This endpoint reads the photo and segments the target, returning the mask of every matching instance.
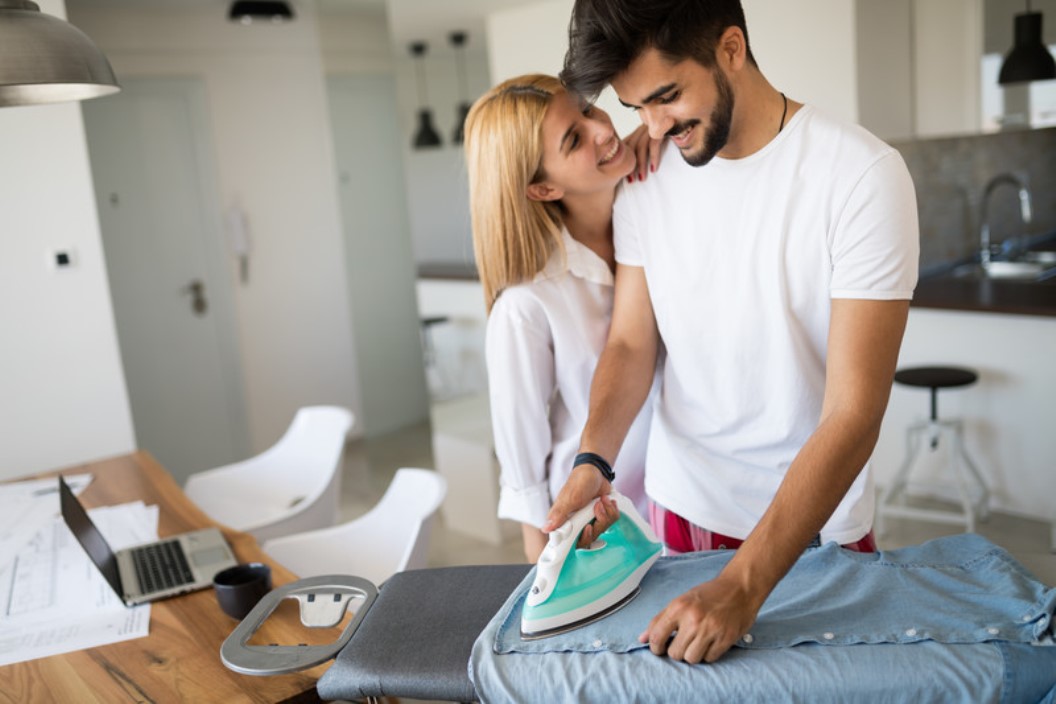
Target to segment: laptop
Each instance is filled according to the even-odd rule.
[[[115,553],[89,518],[88,513],[60,475],[59,490],[62,516],[68,527],[120,599],[128,606],[132,606],[212,586],[214,574],[238,563],[219,529],[214,527],[186,533],[120,550]]]

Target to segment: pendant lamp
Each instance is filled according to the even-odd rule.
[[[410,45],[411,52],[415,59],[415,67],[417,80],[419,104],[418,117],[418,124],[413,143],[415,149],[431,148],[441,146],[441,139],[432,122],[432,112],[427,106],[426,90],[424,74],[423,58],[427,50],[427,44],[423,42],[415,42]]]
[[[452,139],[454,144],[462,144],[464,140],[464,127],[471,105],[467,98],[464,48],[468,37],[467,33],[463,31],[455,31],[450,34],[449,39],[455,49],[457,74],[460,102],[457,109],[456,124]]]
[[[228,16],[229,20],[247,24],[263,21],[275,24],[292,21],[294,17],[293,10],[286,1],[252,0],[236,0],[230,6]]]
[[[1030,0],[1027,0],[1027,12],[1018,14],[1014,17],[1014,46],[1005,58],[1001,68],[998,81],[1001,85],[1056,78],[1056,62],[1043,41],[1041,12],[1031,12]]]
[[[26,0],[0,0],[0,107],[52,103],[87,99],[111,94],[120,90],[112,69],[103,53],[83,32],[62,19],[41,12],[37,3]]]

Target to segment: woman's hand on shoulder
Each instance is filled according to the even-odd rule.
[[[661,153],[666,142],[666,139],[657,140],[650,138],[646,127],[643,123],[622,141],[633,151],[636,157],[636,165],[633,171],[627,176],[628,182],[644,181],[650,172],[654,172],[660,163]]]

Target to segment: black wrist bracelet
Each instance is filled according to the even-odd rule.
[[[587,452],[577,454],[574,461],[574,467],[584,464],[588,464],[593,466],[598,469],[604,478],[611,483],[615,480],[615,475],[610,465],[604,458],[599,455],[594,453]]]

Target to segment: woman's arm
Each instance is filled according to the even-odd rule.
[[[553,441],[549,414],[551,401],[556,385],[553,349],[549,326],[545,313],[537,302],[516,289],[511,289],[501,295],[494,305],[488,320],[486,350],[492,425],[496,453],[501,467],[500,484],[499,517],[522,522],[525,539],[525,555],[530,558],[535,551],[527,529],[542,525],[550,506],[547,460],[551,452]]]

